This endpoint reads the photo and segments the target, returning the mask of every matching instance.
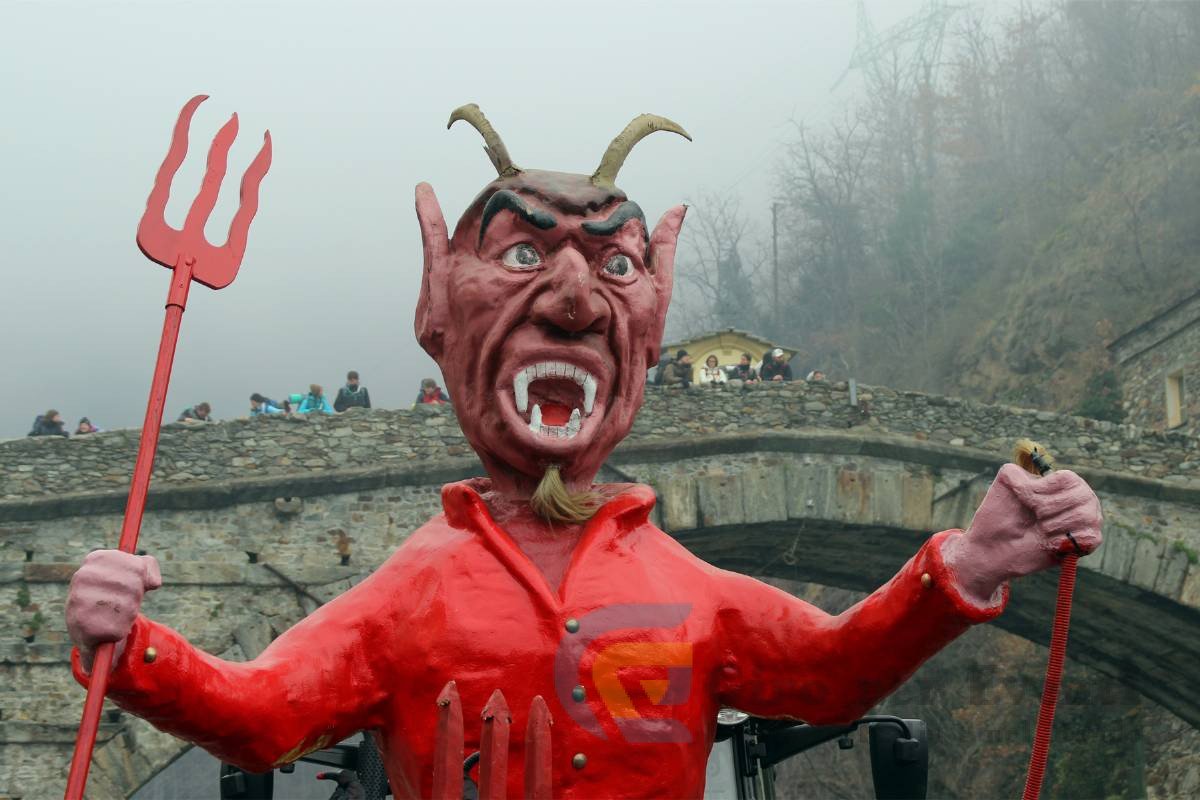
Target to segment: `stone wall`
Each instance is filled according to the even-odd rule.
[[[875,433],[897,433],[921,440],[1007,454],[1016,438],[1031,437],[1041,441],[1060,461],[1188,484],[1200,484],[1200,441],[1196,437],[1064,415],[876,387],[858,387],[859,407],[850,407],[847,384],[797,383],[733,388],[647,389],[646,401],[627,443],[728,432],[757,432],[804,428],[843,430],[860,427]],[[410,410],[365,412],[357,409],[338,416],[264,416],[211,425],[170,424],[163,429],[155,468],[154,487],[194,487],[200,507],[206,485],[216,492],[225,482],[271,476],[318,476],[329,471],[411,466],[417,463],[473,463],[474,457],[451,412],[437,406]],[[51,437],[0,441],[0,519],[11,502],[57,495],[68,509],[79,495],[126,491],[139,438],[137,430],[123,430],[70,439]]]
[[[1195,436],[1200,433],[1200,293],[1196,293],[1114,341],[1109,348],[1119,369],[1128,421],[1137,425],[1160,430],[1166,428],[1166,376],[1181,370],[1183,378],[1183,424],[1173,430]]]

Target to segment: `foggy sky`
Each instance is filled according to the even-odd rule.
[[[520,166],[591,173],[610,140],[639,112],[669,116],[689,130],[695,142],[657,133],[636,146],[618,181],[654,222],[669,207],[708,190],[738,193],[746,215],[769,221],[773,164],[795,118],[818,123],[853,102],[853,83],[830,92],[850,60],[856,34],[854,2],[599,2],[421,3],[3,2],[0,28],[0,280],[0,438],[25,435],[35,415],[51,407],[61,411],[71,431],[82,414],[106,428],[139,426],[163,317],[168,271],[143,258],[134,243],[135,230],[179,108],[195,93],[212,95],[193,120],[189,158],[176,177],[166,219],[179,226],[198,185],[209,140],[228,115],[237,110],[241,124],[221,198],[207,228],[210,241],[222,243],[236,204],[237,182],[270,127],[275,155],[238,279],[219,293],[194,284],[184,319],[165,416],[169,422],[185,407],[208,399],[218,420],[245,414],[253,390],[278,398],[320,382],[332,400],[348,369],[359,370],[376,406],[408,407],[422,377],[439,375],[413,338],[412,320],[422,258],[412,187],[431,181],[451,228],[476,192],[495,175],[476,132],[463,123],[446,132],[448,112],[462,103],[479,102]],[[915,11],[920,0],[874,0],[868,4],[877,28]]]

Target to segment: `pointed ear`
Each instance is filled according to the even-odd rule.
[[[432,186],[422,181],[416,188],[416,209],[422,236],[424,259],[420,293],[416,307],[415,332],[421,346],[435,361],[440,357],[446,312],[443,277],[449,266],[450,253],[448,233],[444,218]]]
[[[687,209],[687,205],[681,205],[668,210],[659,221],[650,237],[647,263],[658,298],[658,305],[655,324],[648,343],[648,348],[647,364],[657,363],[668,308],[672,293],[674,264],[679,235]]]

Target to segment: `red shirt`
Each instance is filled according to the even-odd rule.
[[[701,797],[717,710],[728,705],[759,716],[792,717],[815,723],[844,722],[860,716],[969,625],[998,616],[1008,599],[982,610],[962,597],[940,556],[941,541],[955,530],[934,535],[890,582],[837,617],[754,579],[710,566],[648,521],[655,495],[649,487],[631,485],[606,503],[586,526],[557,592],[493,519],[479,493],[486,481],[468,481],[443,487],[443,512],[414,533],[373,575],[289,629],[250,663],[228,663],[198,650],[173,630],[140,616],[109,683],[109,696],[120,706],[250,772],[279,766],[361,730],[374,730],[397,798],[431,795],[437,694],[453,678],[463,701],[467,754],[479,747],[480,712],[493,690],[502,689],[513,715],[508,796],[522,796],[523,735],[532,698],[541,694],[551,710],[555,797]],[[152,664],[142,658],[148,645],[158,649]],[[582,768],[572,764],[577,753],[587,757]],[[76,677],[86,684],[75,654]]]

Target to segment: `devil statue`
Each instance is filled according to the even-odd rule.
[[[480,746],[482,709],[495,689],[503,689],[518,733],[541,696],[553,722],[548,770],[553,796],[567,798],[701,797],[719,708],[823,724],[854,720],[895,689],[928,658],[972,625],[994,619],[1006,606],[1009,580],[1052,567],[1067,549],[1089,553],[1101,543],[1100,502],[1082,479],[1065,469],[1038,480],[1012,464],[1001,469],[967,529],[936,532],[887,584],[842,614],[831,615],[766,584],[703,562],[650,522],[655,493],[645,485],[593,483],[604,461],[631,428],[661,344],[684,206],[672,207],[652,229],[641,208],[614,184],[632,146],[655,130],[688,135],[670,119],[642,114],[615,138],[592,175],[521,169],[477,106],[467,105],[451,114],[479,130],[498,176],[479,193],[450,234],[431,185],[415,188],[424,259],[415,329],[419,343],[441,367],[461,428],[488,474],[442,488],[443,511],[423,525],[372,575],[286,631],[252,662],[228,663],[195,648],[181,634],[139,614],[143,594],[162,584],[156,560],[108,549],[90,553],[72,580],[67,607],[76,679],[87,684],[93,651],[103,642],[118,643],[107,694],[118,706],[249,771],[266,771],[362,730],[372,732],[396,797],[431,797],[439,693],[453,679],[466,716],[463,735],[468,753]],[[507,794],[522,795],[524,738],[513,733]]]

